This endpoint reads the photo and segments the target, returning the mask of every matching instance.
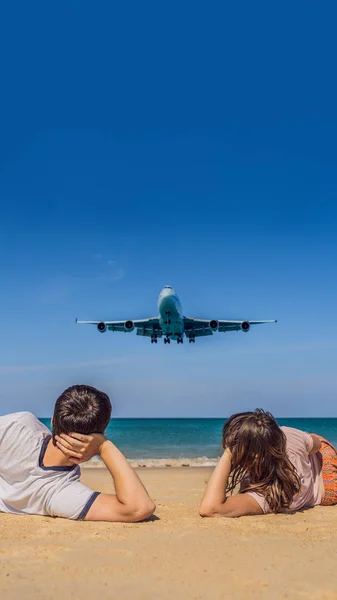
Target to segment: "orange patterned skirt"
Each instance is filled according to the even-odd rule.
[[[321,439],[322,444],[320,451],[322,458],[322,476],[324,487],[324,494],[321,501],[321,505],[329,506],[337,504],[337,453],[335,448],[327,440]]]

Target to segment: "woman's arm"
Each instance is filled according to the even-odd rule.
[[[227,448],[223,454],[214,470],[205,490],[201,503],[199,511],[201,516],[214,516],[223,508],[226,501],[226,489],[231,468],[231,456],[230,452]]]
[[[313,446],[309,454],[315,454],[320,451],[321,447],[321,439],[318,435],[314,434],[310,434],[312,439],[313,439]]]
[[[231,454],[228,448],[226,449],[219,461],[207,485],[199,510],[199,514],[204,517],[213,517],[217,516],[232,517],[237,517],[247,515],[253,515],[264,514],[256,500],[247,494],[240,494],[226,498],[226,489],[231,469]]]

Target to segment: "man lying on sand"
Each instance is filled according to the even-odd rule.
[[[155,506],[135,472],[120,451],[103,436],[111,416],[111,404],[108,395],[90,386],[76,385],[64,391],[56,402],[52,424],[52,434],[32,413],[20,412],[0,417],[0,512],[19,514],[30,514],[96,521],[112,521],[137,522],[150,516],[155,511]],[[112,476],[115,486],[116,494],[101,494],[90,489],[81,483],[79,463],[87,461],[95,455],[99,455]]]
[[[254,412],[247,412],[233,415],[223,427],[223,444],[224,452],[209,481],[200,508],[200,515],[206,517],[220,516],[231,517],[295,511],[312,507],[316,505],[337,505],[337,454],[332,444],[319,436],[288,427],[279,427],[271,414],[259,409]],[[226,496],[239,486],[239,494]]]

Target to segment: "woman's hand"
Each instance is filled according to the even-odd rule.
[[[67,458],[74,464],[80,464],[86,462],[95,456],[100,455],[103,445],[106,440],[105,436],[102,434],[95,434],[87,435],[75,433],[65,434],[61,433],[60,436],[55,435],[56,445]]]

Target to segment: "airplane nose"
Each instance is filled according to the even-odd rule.
[[[161,292],[160,297],[165,298],[169,297],[173,295],[174,295],[174,291],[172,287],[170,286],[165,286]]]
[[[158,307],[160,311],[169,312],[172,308],[172,296],[174,296],[174,291],[172,287],[170,286],[165,286],[162,290],[159,296],[158,303]]]

